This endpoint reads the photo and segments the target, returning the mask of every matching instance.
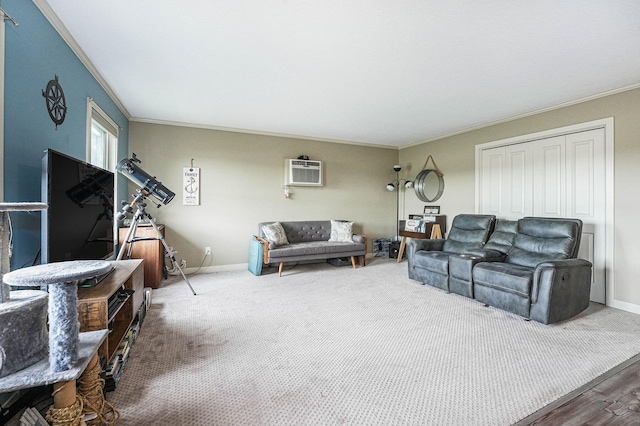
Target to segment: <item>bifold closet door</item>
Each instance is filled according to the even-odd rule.
[[[488,149],[483,151],[482,164],[482,193],[479,199],[481,204],[480,210],[484,214],[493,214],[500,218],[515,219],[531,214],[533,206],[533,152],[531,144],[526,143]]]
[[[604,128],[566,135],[567,170],[566,175],[566,186],[567,190],[566,205],[566,216],[580,218],[583,222],[583,231],[581,239],[580,251],[578,257],[586,259],[593,263],[593,278],[591,292],[591,300],[600,303],[605,304],[606,262],[606,245],[605,241],[606,223],[606,171],[605,135]]]
[[[591,300],[605,304],[605,212],[606,208],[605,177],[605,138],[604,129],[591,130],[482,150],[482,165],[479,203],[481,214],[495,214],[498,218],[515,219],[526,216],[557,217],[580,218],[584,223],[579,256],[594,263]]]

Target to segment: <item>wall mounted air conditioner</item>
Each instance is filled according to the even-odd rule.
[[[287,159],[285,162],[285,185],[294,186],[323,186],[322,165],[321,161],[293,159]]]

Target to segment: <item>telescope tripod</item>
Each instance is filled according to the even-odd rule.
[[[175,251],[166,242],[164,237],[153,220],[150,214],[146,212],[146,204],[144,200],[146,196],[138,189],[138,195],[135,196],[133,202],[124,206],[122,213],[119,213],[118,218],[124,217],[125,213],[132,211],[132,206],[136,206],[137,210],[133,217],[132,221],[122,245],[120,249],[116,260],[121,260],[123,257],[128,244],[127,257],[130,258],[134,242],[145,240],[159,240],[163,245],[171,261],[174,268],[178,270],[194,295],[197,295],[181,268],[176,261],[175,256]],[[144,218],[148,218],[149,222],[155,231],[157,236],[156,238],[136,238],[135,236],[139,222]]]

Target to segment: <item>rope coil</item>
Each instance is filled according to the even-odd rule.
[[[85,371],[79,380],[78,392],[83,401],[84,408],[83,415],[88,416],[96,414],[95,418],[86,421],[87,426],[98,425],[114,426],[120,418],[120,414],[113,405],[105,400],[103,392],[105,381],[100,375],[102,369],[98,363],[94,363],[89,369]]]
[[[68,407],[60,408],[50,407],[46,415],[46,420],[55,426],[81,426],[85,424],[89,426],[103,425],[108,426],[112,426],[116,424],[120,418],[120,414],[111,403],[107,402],[104,398],[103,390],[105,382],[100,376],[102,370],[99,364],[95,362],[87,368],[78,381],[78,386],[76,396],[75,403]],[[76,383],[70,382],[59,388],[54,390],[53,395],[54,396],[68,386]]]
[[[84,404],[80,396],[76,395],[75,403],[70,406],[62,408],[56,408],[52,405],[48,410],[46,416],[46,420],[53,425],[58,426],[81,426],[83,419],[83,412]],[[63,386],[55,390],[52,394],[54,396],[65,388],[64,387],[69,385],[72,383],[68,383]]]

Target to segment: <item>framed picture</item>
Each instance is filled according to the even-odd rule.
[[[440,206],[425,206],[424,209],[424,214],[440,214]]]

